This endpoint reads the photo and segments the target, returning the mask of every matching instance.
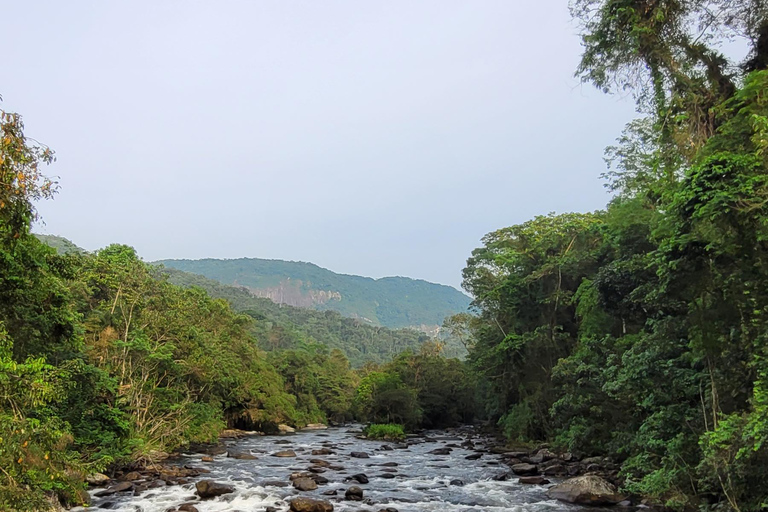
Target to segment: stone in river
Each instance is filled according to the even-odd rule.
[[[350,479],[357,481],[358,483],[365,484],[369,483],[369,480],[366,474],[360,473],[361,474],[356,474],[351,476]]]
[[[95,493],[94,496],[99,497],[109,496],[115,494],[119,492],[124,492],[133,489],[134,485],[130,482],[121,482],[102,491]]]
[[[464,484],[465,483],[461,480],[457,479],[450,481],[450,485],[457,486],[463,486]]]
[[[345,500],[356,501],[363,501],[363,491],[360,487],[352,486],[346,490],[345,495]]]
[[[279,451],[272,454],[272,456],[277,457],[296,457],[296,453],[292,450],[285,450],[283,451]]]
[[[387,479],[391,479],[395,478],[395,475],[391,473],[382,473],[377,476],[380,478]]]
[[[313,479],[309,478],[298,478],[293,481],[293,487],[301,491],[309,491],[317,489],[318,487],[317,483]]]
[[[472,454],[465,457],[466,460],[477,460],[481,458],[482,457],[482,453],[474,453],[476,454]]]
[[[199,511],[193,504],[189,503],[186,503],[179,506],[178,511],[181,512],[199,512]]]
[[[511,466],[511,470],[517,475],[524,475],[529,476],[538,474],[538,468],[536,465],[524,463],[516,464]]]
[[[334,508],[330,502],[322,500],[318,500],[305,497],[298,497],[290,501],[290,512],[333,512]]]
[[[327,448],[320,448],[322,449],[318,449],[312,450],[311,455],[333,455],[334,453],[333,451]]]
[[[350,457],[357,458],[369,458],[369,455],[365,452],[351,452],[350,455]]]
[[[527,476],[525,477],[520,477],[518,481],[521,484],[544,485],[551,483],[549,480],[541,476]]]
[[[86,476],[86,480],[90,485],[97,486],[101,486],[105,484],[110,481],[109,477],[103,474],[99,473],[91,473]]]
[[[448,455],[452,452],[451,448],[443,447],[445,448],[441,448],[435,449],[427,453],[434,455]]]
[[[587,476],[581,476],[569,479],[548,489],[547,495],[552,498],[571,503],[590,505],[612,505],[621,502],[626,497],[618,493],[616,487],[600,477],[592,475]]]
[[[219,496],[224,494],[233,493],[235,490],[233,486],[223,484],[210,480],[202,480],[196,483],[196,488],[198,495],[202,498],[210,498]]]

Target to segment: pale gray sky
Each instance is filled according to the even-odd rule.
[[[390,1],[48,1],[30,0],[3,4],[0,42],[4,55],[0,80],[1,108],[23,114],[29,135],[53,147],[59,159],[47,172],[60,177],[61,194],[39,207],[45,222],[37,231],[62,235],[91,251],[115,241],[134,246],[145,259],[260,257],[310,261],[339,272],[373,276],[401,275],[459,286],[463,264],[484,233],[553,211],[587,211],[603,207],[609,198],[598,175],[604,170],[602,153],[634,115],[633,100],[604,95],[572,78],[581,51],[576,26],[570,21],[566,0]]]

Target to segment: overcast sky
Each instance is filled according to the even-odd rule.
[[[7,2],[2,6],[0,108],[23,114],[27,134],[53,147],[59,160],[46,171],[60,177],[61,191],[55,199],[39,206],[45,224],[36,231],[62,235],[90,251],[116,241],[134,246],[144,259],[257,257],[309,261],[338,272],[376,277],[400,275],[460,286],[463,264],[485,233],[549,212],[588,211],[603,207],[609,198],[598,175],[604,170],[603,151],[635,115],[632,99],[605,95],[572,77],[581,52],[576,25],[570,21],[566,0],[394,1],[48,1]]]

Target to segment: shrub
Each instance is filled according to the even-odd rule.
[[[372,424],[364,429],[364,434],[370,439],[393,440],[402,440],[406,438],[403,426],[398,424]]]

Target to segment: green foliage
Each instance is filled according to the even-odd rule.
[[[380,440],[399,441],[404,440],[406,436],[403,425],[395,424],[370,424],[364,428],[363,433],[369,439]]]
[[[418,351],[421,346],[430,339],[428,335],[409,329],[391,329],[371,325],[352,318],[348,318],[335,311],[320,311],[277,304],[269,299],[257,297],[244,288],[224,285],[216,281],[197,275],[166,268],[160,272],[168,277],[169,282],[186,287],[198,287],[207,291],[210,295],[227,300],[234,309],[250,316],[255,320],[251,325],[251,332],[259,342],[261,348],[269,351],[299,349],[319,343],[343,352],[354,367],[359,367],[368,362],[385,363],[401,352],[408,350]],[[466,349],[456,337],[447,336],[445,351],[449,357],[460,357],[466,355]]]
[[[436,327],[442,324],[444,318],[453,314],[466,311],[470,303],[470,298],[452,287],[401,277],[389,277],[376,280],[364,277],[338,274],[309,263],[249,258],[228,260],[165,260],[157,262],[167,267],[204,276],[226,285],[235,285],[245,287],[260,296],[269,296],[277,302],[316,309],[320,311],[336,311],[347,317],[358,319],[367,324],[392,328],[421,327]]]

